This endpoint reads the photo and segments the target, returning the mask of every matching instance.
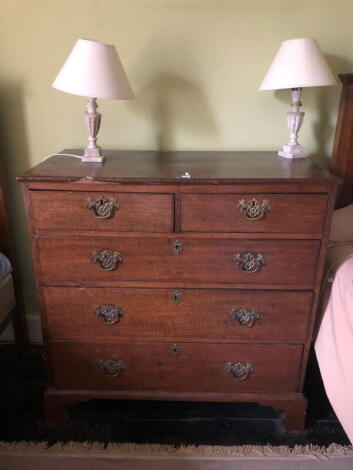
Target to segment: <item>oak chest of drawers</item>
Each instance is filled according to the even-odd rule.
[[[45,395],[48,423],[64,420],[66,403],[97,398],[117,398],[167,400],[237,401],[256,402],[283,410],[287,428],[303,428],[306,408],[302,388],[311,341],[330,220],[338,181],[327,172],[316,168],[309,160],[287,161],[270,152],[173,152],[113,151],[108,153],[105,165],[84,164],[73,158],[56,155],[21,176],[31,231],[37,283],[42,312],[43,333],[48,361],[50,385]]]

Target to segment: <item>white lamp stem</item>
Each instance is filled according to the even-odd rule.
[[[102,163],[104,161],[104,157],[101,152],[101,148],[97,144],[97,135],[100,127],[101,119],[101,114],[97,110],[98,106],[96,102],[96,98],[88,98],[88,102],[86,108],[85,117],[85,121],[88,134],[88,144],[86,148],[85,147],[85,152],[82,158],[82,162]]]
[[[289,142],[287,145],[283,145],[282,150],[278,152],[279,156],[287,158],[304,158],[305,156],[302,146],[298,142],[298,133],[300,129],[303,122],[305,112],[300,111],[301,103],[301,88],[293,88],[291,91],[291,97],[292,101],[291,106],[291,110],[287,114],[287,122],[290,133]]]

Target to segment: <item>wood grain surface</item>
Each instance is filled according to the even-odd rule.
[[[181,203],[181,230],[196,232],[231,232],[264,233],[300,233],[307,234],[314,233],[321,234],[325,218],[327,202],[327,195],[317,195],[295,194],[291,195],[271,193],[260,194],[236,193],[234,194],[182,194]],[[268,201],[269,209],[260,220],[249,220],[244,217],[244,212],[239,210],[238,205],[242,200],[246,204],[254,199],[260,205]]]
[[[47,320],[47,338],[58,340],[108,340],[132,338],[186,339],[205,341],[215,339],[220,342],[228,340],[259,342],[272,342],[297,343],[305,343],[313,295],[309,292],[271,291],[262,291],[230,289],[182,289],[122,288],[68,288],[52,287],[43,289],[43,295]],[[123,315],[117,323],[107,325],[102,317],[97,317],[96,308],[106,305],[116,306],[122,310]],[[243,308],[256,311],[259,317],[252,327],[243,326],[231,316],[232,312]],[[180,300],[175,304],[175,293]]]
[[[54,373],[54,384],[56,388],[71,389],[122,390],[142,390],[155,391],[186,392],[271,392],[282,393],[296,390],[298,384],[302,347],[294,345],[215,344],[179,343],[180,353],[177,357],[171,353],[174,343],[164,342],[86,342],[50,342],[49,347],[49,355]],[[253,371],[246,380],[238,380],[225,368],[228,362],[233,363],[239,361],[252,364]],[[126,367],[118,377],[107,376],[101,367],[102,361],[110,359],[123,362]]]
[[[312,288],[315,280],[316,267],[321,243],[315,240],[235,240],[210,238],[205,239],[177,237],[173,238],[138,237],[125,237],[42,237],[38,238],[39,258],[43,283],[58,284],[62,281],[78,280],[76,284],[107,280],[112,281],[170,281],[239,283],[246,284],[271,284],[274,288],[279,281],[284,285],[300,285],[304,288]],[[245,273],[234,261],[235,254],[248,252],[263,255],[265,263],[257,273]],[[92,253],[100,253],[105,250],[120,253],[122,261],[114,271],[105,271],[96,263],[92,261]],[[173,250],[173,245],[177,240],[183,243],[182,252],[177,256]]]
[[[52,230],[58,229],[69,230],[89,230],[129,232],[170,232],[174,230],[174,207],[173,194],[112,193],[103,191],[99,192],[89,191],[91,192],[33,191],[32,196],[32,206],[34,222],[37,229]],[[102,197],[108,201],[115,200],[118,207],[112,211],[112,215],[107,218],[98,218],[93,211],[86,207],[86,202],[89,197],[94,201]]]

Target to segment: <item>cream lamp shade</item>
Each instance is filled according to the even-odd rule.
[[[96,142],[101,120],[101,115],[97,110],[96,98],[120,100],[128,100],[134,97],[133,93],[117,52],[114,45],[86,39],[78,39],[74,47],[53,83],[52,86],[57,89],[65,92],[77,95],[84,96],[88,98],[87,110],[85,114],[85,118],[88,135],[88,145],[82,158],[82,162],[102,163],[104,159],[100,147],[97,146]]]
[[[287,122],[290,132],[289,143],[283,146],[281,151],[277,152],[281,157],[290,158],[303,158],[305,155],[302,147],[298,142],[298,133],[304,120],[304,112],[300,111],[301,101],[301,91],[303,87],[310,87],[335,85],[336,81],[315,39],[307,38],[301,38],[299,39],[286,40],[282,43],[272,63],[260,86],[260,90],[292,89],[291,94],[292,98],[291,109],[287,114]]]
[[[292,88],[296,88],[335,85],[336,81],[315,39],[307,38],[285,40],[281,45],[267,73],[260,86],[260,90],[270,90]]]
[[[114,45],[85,39],[78,39],[74,47],[53,83],[53,87],[59,90],[69,93],[82,96],[100,98],[121,100],[133,98],[133,93],[122,65]]]

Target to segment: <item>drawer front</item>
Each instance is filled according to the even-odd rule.
[[[57,230],[92,230],[130,232],[169,232],[174,230],[174,198],[172,194],[115,193],[93,192],[32,191],[31,196],[33,216],[33,222],[36,229]]]
[[[43,295],[47,319],[47,334],[50,339],[97,340],[133,337],[180,338],[236,339],[246,341],[281,343],[305,343],[312,298],[312,294],[308,292],[266,291],[240,291],[232,289],[166,289],[124,288],[53,288],[43,288]]]
[[[182,194],[181,205],[181,231],[202,232],[251,232],[321,234],[325,218],[327,202],[327,195],[285,194]]]
[[[134,342],[80,342],[75,344],[68,342],[50,342],[48,348],[54,376],[54,386],[58,388],[106,390],[131,390],[186,392],[274,392],[279,393],[296,391],[302,354],[302,346],[225,344]]]
[[[313,240],[246,240],[224,239],[180,239],[157,237],[136,238],[132,237],[77,237],[73,238],[57,237],[44,237],[38,239],[39,257],[43,282],[54,284],[63,281],[75,282],[78,286],[82,281],[176,281],[238,283],[245,284],[294,285],[309,289],[314,282],[320,242]]]

